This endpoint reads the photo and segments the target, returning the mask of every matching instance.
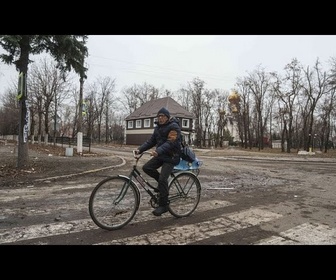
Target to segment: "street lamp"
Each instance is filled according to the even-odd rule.
[[[312,143],[310,148],[309,146],[309,152],[313,152],[314,150],[314,140],[316,139],[317,135],[318,134],[314,134],[312,138],[312,134],[309,134],[310,140]]]
[[[312,152],[314,149],[314,141],[317,136],[317,134],[314,134],[314,136],[312,142]]]

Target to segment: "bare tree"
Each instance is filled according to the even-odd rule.
[[[203,121],[202,123],[203,117],[202,113],[203,101],[202,97],[204,90],[205,82],[198,78],[194,78],[193,81],[189,83],[188,90],[191,97],[192,103],[192,111],[195,117],[195,122],[196,140],[196,144],[197,148],[202,146],[202,141]]]
[[[148,85],[146,82],[139,86],[135,86],[135,93],[137,98],[140,102],[140,106],[149,101],[157,99],[161,96],[159,90],[152,85]]]
[[[207,147],[211,146],[211,141],[212,137],[211,130],[212,117],[214,113],[213,109],[214,107],[214,102],[216,101],[216,97],[218,92],[216,91],[205,90],[204,93],[203,113],[204,120],[203,139],[203,147]]]
[[[35,105],[39,118],[43,117],[44,123],[44,129],[38,128],[39,133],[44,133],[45,143],[47,143],[51,127],[52,118],[54,118],[54,129],[53,127],[54,135],[54,141],[56,136],[57,103],[59,107],[67,96],[70,88],[69,73],[61,73],[61,71],[57,69],[54,62],[45,58],[40,61],[32,65],[28,82],[28,88],[31,93],[33,104]],[[38,122],[40,126],[42,123],[41,118]]]
[[[130,114],[132,113],[146,102],[157,99],[164,96],[170,95],[170,92],[166,90],[162,89],[162,91],[161,91],[153,86],[146,83],[144,83],[141,85],[134,84],[133,86],[123,88],[121,92],[122,96],[123,97],[119,99],[119,101],[125,108],[129,113]]]
[[[271,88],[270,75],[266,73],[264,69],[259,66],[256,70],[248,75],[247,80],[247,84],[254,98],[256,113],[256,119],[257,123],[256,137],[258,148],[259,150],[264,148],[264,142],[263,140],[265,128],[263,118],[263,112],[265,105],[264,101],[266,95]]]
[[[213,109],[218,111],[214,111],[214,116],[216,116],[215,124],[217,129],[214,131],[216,131],[215,136],[216,134],[215,141],[215,147],[219,147],[217,146],[223,147],[224,136],[225,128],[227,125],[227,117],[226,119],[227,113],[227,103],[228,95],[229,95],[227,91],[223,91],[215,90],[216,101],[216,105]]]
[[[178,101],[179,99],[179,104],[183,107],[188,111],[191,111],[191,96],[189,90],[183,87],[182,88],[178,90],[176,94],[177,98]]]
[[[314,148],[312,143],[316,132],[313,132],[314,116],[315,111],[318,103],[321,97],[328,92],[329,82],[328,78],[327,73],[322,71],[321,66],[319,59],[317,59],[312,71],[310,70],[309,65],[304,72],[305,76],[305,80],[303,81],[302,86],[304,90],[304,94],[306,97],[309,105],[308,112],[308,131],[309,135],[308,139],[308,146],[312,146]]]
[[[295,102],[299,94],[301,89],[302,71],[302,67],[297,59],[293,59],[290,63],[285,66],[286,73],[284,78],[282,78],[278,75],[276,73],[272,73],[272,75],[275,79],[273,86],[275,97],[282,102],[283,106],[279,112],[284,125],[282,135],[286,137],[282,137],[282,148],[284,151],[284,141],[287,140],[287,151],[289,154],[292,146],[293,130],[293,118]]]
[[[319,139],[316,140],[319,141],[319,145],[321,152],[323,148],[323,150],[326,154],[327,150],[328,152],[331,127],[331,123],[332,113],[335,112],[335,102],[334,100],[336,95],[335,92],[335,88],[331,87],[330,90],[323,100],[322,102],[323,102],[321,106],[320,107],[321,114],[320,115],[321,123],[319,133]]]
[[[15,135],[17,134],[18,126],[18,117],[19,119],[18,110],[19,110],[16,98],[17,93],[14,86],[14,89],[7,89],[2,99],[2,106],[0,109],[0,134],[5,135]]]
[[[103,121],[105,118],[105,134],[107,138],[108,124],[108,117],[109,109],[111,102],[111,95],[115,88],[115,80],[113,80],[109,77],[98,77],[94,83],[90,86],[91,98],[93,102],[94,109],[96,113],[97,118],[98,136],[98,142],[101,143],[102,127]]]
[[[238,128],[240,137],[242,144],[242,145],[245,149],[250,148],[251,150],[252,146],[252,140],[250,126],[251,124],[250,119],[251,111],[250,113],[251,108],[250,103],[251,105],[250,95],[251,91],[249,90],[247,78],[237,78],[237,82],[236,84],[238,88],[238,92],[240,96],[240,109],[238,113]]]

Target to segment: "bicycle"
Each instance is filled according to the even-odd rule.
[[[133,150],[133,155],[135,162],[129,175],[118,175],[107,177],[97,184],[91,193],[89,201],[89,212],[92,219],[97,226],[106,230],[114,230],[122,228],[132,220],[140,207],[141,197],[140,188],[144,189],[150,197],[149,203],[153,209],[158,207],[159,195],[159,190],[148,182],[142,175],[137,166],[139,160],[145,153],[150,154],[148,151],[141,154],[136,154]],[[177,218],[187,217],[195,211],[199,203],[201,194],[201,184],[198,178],[199,168],[203,163],[199,160],[196,165],[188,170],[180,169],[176,166],[171,174],[168,184],[169,194],[168,201],[169,199],[168,209],[171,214]]]

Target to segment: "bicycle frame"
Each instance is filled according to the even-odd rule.
[[[150,190],[152,189],[153,191],[158,193],[159,192],[157,188],[153,186],[145,179],[137,168],[137,165],[134,165],[132,170],[129,176],[130,181],[132,181],[134,182],[133,178],[135,179],[138,184],[135,185],[139,186],[140,185],[150,196],[151,198],[155,199],[158,197]],[[138,159],[137,160],[138,162]]]
[[[158,195],[154,194],[159,192],[159,190],[155,187],[150,184],[142,175],[140,171],[137,169],[137,165],[139,160],[142,156],[143,154],[148,153],[150,154],[150,152],[145,152],[139,155],[136,155],[134,150],[133,155],[136,160],[136,162],[133,166],[131,171],[128,177],[127,176],[119,175],[121,177],[125,177],[128,181],[128,183],[122,188],[120,196],[118,196],[118,200],[120,200],[124,197],[122,195],[126,193],[128,188],[132,181],[139,189],[139,185],[147,192],[153,201],[154,203],[158,203]],[[152,190],[155,192],[153,194]],[[134,182],[136,181],[137,183]]]

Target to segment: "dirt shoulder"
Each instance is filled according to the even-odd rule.
[[[57,176],[72,176],[73,174],[85,172],[100,168],[106,168],[110,166],[114,166],[120,164],[122,160],[112,153],[96,153],[85,150],[80,156],[74,147],[73,156],[66,156],[66,147],[64,147],[49,145],[48,146],[35,144],[30,144],[28,152],[29,158],[27,166],[20,169],[16,168],[17,164],[17,146],[12,143],[6,143],[6,145],[0,145],[0,156],[1,160],[0,167],[0,187],[5,187],[18,186],[21,184],[28,184],[33,181],[42,178],[47,178]]]

